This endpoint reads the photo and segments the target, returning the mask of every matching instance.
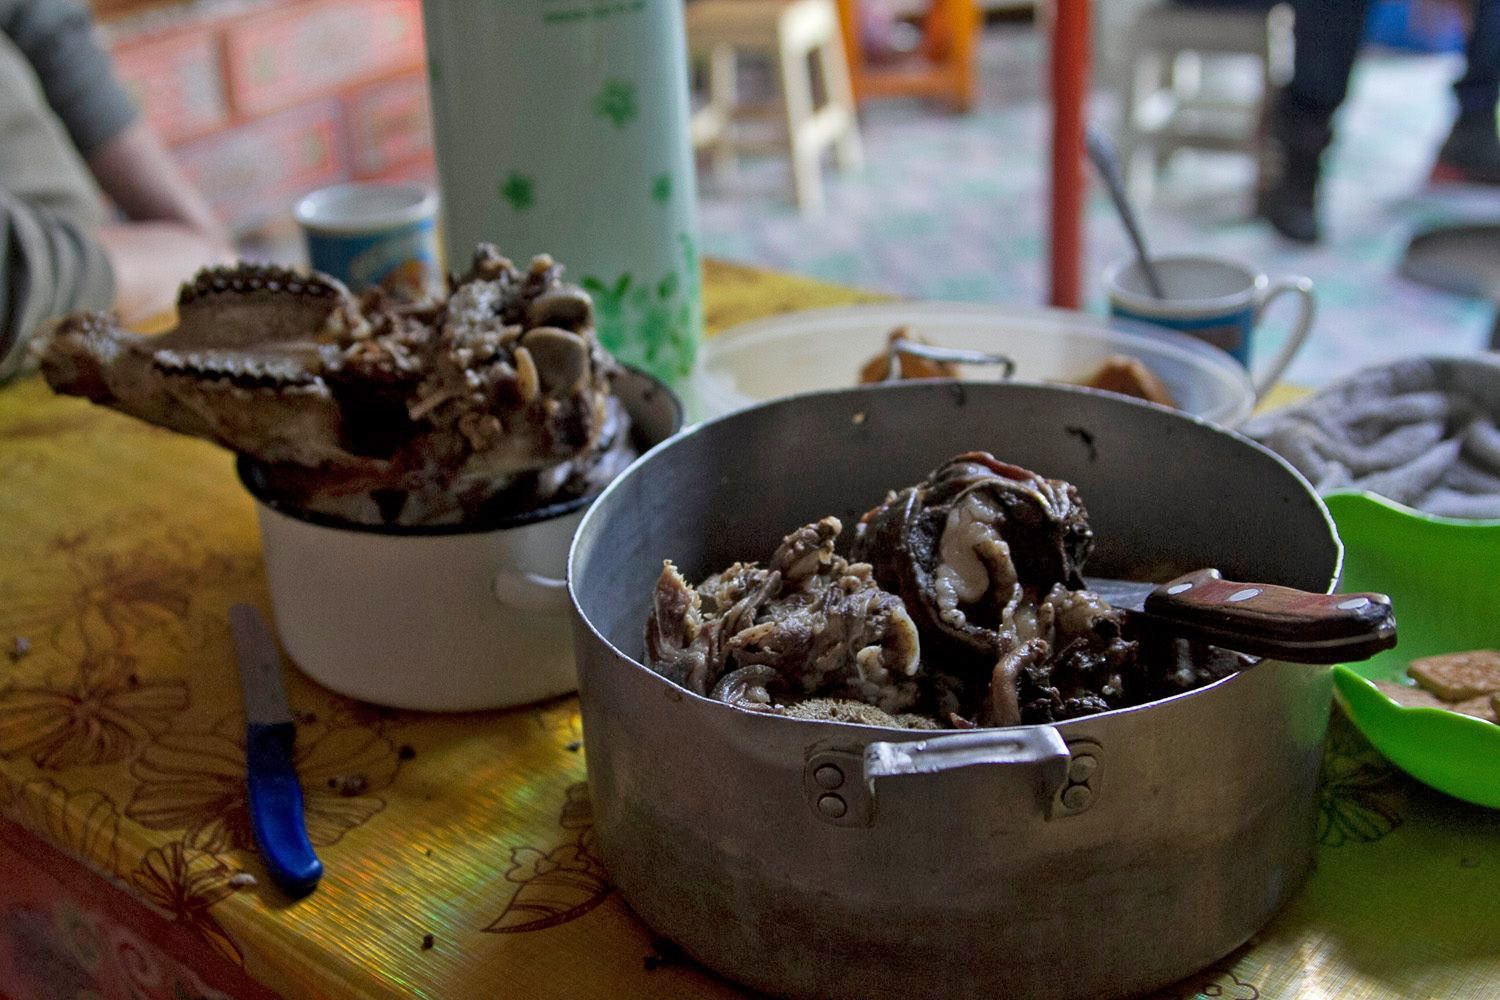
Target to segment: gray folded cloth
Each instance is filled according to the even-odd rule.
[[[1324,493],[1343,488],[1365,489],[1428,513],[1459,518],[1500,518],[1500,354],[1488,353],[1469,357],[1420,357],[1365,369],[1300,402],[1253,419],[1242,428],[1246,434],[1280,454]]]

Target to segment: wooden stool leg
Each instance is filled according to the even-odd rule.
[[[818,214],[824,209],[820,167],[821,146],[810,128],[814,113],[811,80],[808,63],[808,51],[783,29],[778,31],[778,61],[787,119],[787,137],[796,199],[799,209],[805,214]]]
[[[721,44],[715,46],[710,53],[708,85],[710,106],[714,108],[722,127],[712,148],[713,168],[720,180],[732,177],[738,170],[738,158],[734,132],[734,119],[737,102],[737,76],[736,53],[732,46]]]
[[[1197,61],[1196,55],[1178,50],[1169,50],[1161,53],[1161,62],[1164,79],[1163,90],[1170,100],[1170,117],[1162,123],[1165,127],[1151,147],[1153,185],[1164,174],[1176,152],[1175,131],[1171,124],[1183,106],[1192,100]]]
[[[863,164],[863,151],[853,90],[840,34],[836,30],[825,43],[819,47],[817,54],[829,106],[841,108],[846,121],[834,141],[834,153],[837,166],[844,171],[858,170]]]
[[[1162,88],[1163,69],[1160,56],[1138,44],[1129,47],[1129,64],[1126,71],[1126,87],[1121,118],[1120,153],[1124,168],[1127,187],[1133,199],[1142,203],[1150,200],[1154,192],[1157,161],[1153,138],[1142,133],[1140,118],[1143,106]]]

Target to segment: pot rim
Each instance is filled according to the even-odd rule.
[[[872,392],[902,392],[931,391],[932,387],[952,386],[963,392],[980,385],[979,391],[1028,391],[1078,393],[1105,398],[1117,404],[1156,410],[1227,436],[1271,459],[1294,478],[1314,500],[1335,546],[1334,563],[1325,593],[1334,593],[1342,576],[1344,548],[1335,523],[1322,498],[1306,478],[1280,455],[1237,431],[1174,408],[1087,387],[1071,385],[1012,383],[974,383],[956,379],[928,379],[889,383],[877,383],[791,394],[691,425],[649,449],[593,499],[601,502],[659,451],[725,421],[741,418],[746,414],[808,398],[841,395],[857,396]],[[927,739],[947,735],[957,730],[910,730],[831,720],[803,719],[755,712],[698,694],[672,682],[621,649],[602,634],[582,608],[578,597],[575,563],[579,543],[596,508],[590,506],[570,541],[567,563],[567,591],[575,620],[581,622],[591,637],[629,665],[666,689],[703,704],[708,710],[764,719],[770,725],[855,729],[893,739]],[[984,727],[976,731],[1030,728],[1037,725],[1076,728],[1094,720],[1113,719],[1223,688],[1266,661],[1257,660],[1250,666],[1198,688],[1152,701],[1057,722],[1006,727]],[[1332,669],[1300,664],[1298,669]]]
[[[279,503],[255,478],[262,465],[243,454],[235,454],[236,474],[242,486],[260,506],[298,521],[336,531],[397,537],[421,537],[479,535],[521,528],[578,512],[606,493],[613,481],[599,491],[508,516],[476,522],[427,525],[380,525],[349,521],[332,515]],[[662,380],[636,367],[620,363],[623,370],[647,382],[650,389],[663,392],[671,404],[673,413],[670,433],[637,457],[636,462],[683,431],[685,416],[684,405],[675,391]],[[615,479],[621,478],[630,469],[628,465]]]

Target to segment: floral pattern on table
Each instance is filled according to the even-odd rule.
[[[193,614],[197,596],[217,585],[252,576],[258,570],[247,559],[210,552],[183,530],[167,527],[137,541],[140,525],[160,525],[163,519],[154,512],[136,510],[106,518],[92,527],[62,532],[48,539],[36,555],[61,566],[68,582],[67,600],[25,610],[42,646],[14,665],[11,682],[0,688],[0,759],[25,756],[38,768],[49,772],[129,761],[189,708],[190,692],[184,680],[142,678],[139,650],[145,642],[164,641],[182,650],[199,649],[228,628],[212,616]]]
[[[251,849],[253,845],[245,783],[245,752],[243,740],[220,733],[173,733],[150,745],[130,767],[137,784],[124,815],[150,829],[183,832],[185,843],[202,850]],[[392,784],[400,765],[398,748],[379,731],[351,725],[319,729],[300,726],[293,758],[303,789],[303,805],[309,840],[318,848],[334,844],[347,832],[365,822],[385,807],[385,800],[377,794]]]
[[[219,615],[192,614],[202,595],[241,580],[254,580],[260,568],[251,558],[212,551],[191,534],[172,525],[162,512],[139,509],[106,519],[93,527],[59,534],[46,547],[65,564],[74,584],[69,608],[63,609],[50,638],[60,652],[77,656],[85,662],[109,654],[126,658],[145,635],[157,635],[183,649],[200,649],[210,638],[227,634],[227,625]],[[140,525],[167,525],[140,539]]]
[[[1318,842],[1326,847],[1338,847],[1353,843],[1370,843],[1384,837],[1402,824],[1404,800],[1399,784],[1399,773],[1354,727],[1342,711],[1335,711],[1330,721],[1320,787],[1321,807],[1318,828]]]
[[[517,885],[500,916],[483,930],[501,934],[543,930],[581,917],[604,901],[611,890],[607,875],[593,848],[592,813],[585,781],[567,787],[558,825],[573,836],[564,843],[547,851],[529,846],[512,847],[505,879]]]
[[[242,871],[254,848],[245,804],[243,730],[228,627],[222,610],[235,600],[253,600],[263,585],[258,552],[214,536],[180,512],[125,501],[103,516],[76,522],[64,511],[49,519],[62,527],[27,537],[17,553],[30,574],[25,586],[5,580],[5,645],[12,649],[0,681],[0,817],[98,872],[238,966],[246,953],[219,916],[227,900],[256,881]],[[371,708],[313,689],[299,717],[297,752],[312,843],[325,848],[381,811],[402,757],[385,730],[400,724],[402,714]],[[197,445],[82,406],[55,420],[44,413],[0,428],[0,436],[32,442],[67,434],[113,446],[141,434],[172,448]],[[219,997],[191,978],[166,975],[161,954],[124,940],[101,997]],[[88,994],[98,962],[79,963],[27,944],[26,952],[71,997]],[[50,935],[44,913],[27,912],[3,932],[22,942]],[[218,520],[217,505],[209,504],[199,514]],[[120,423],[121,437],[109,442],[108,426]],[[289,675],[294,691],[307,683]]]
[[[1215,967],[1203,971],[1174,986],[1152,995],[1148,1000],[1260,1000],[1261,994],[1257,987],[1241,979],[1232,971]]]
[[[189,703],[188,688],[182,681],[140,682],[130,670],[132,661],[116,654],[82,662],[75,680],[60,686],[13,686],[0,690],[0,759],[25,755],[39,770],[58,771],[73,767],[109,764],[134,757],[151,738],[165,731]]]
[[[191,932],[237,965],[243,965],[243,953],[210,912],[212,906],[236,892],[237,886],[232,880],[239,870],[230,858],[176,842],[148,851],[131,875],[131,882],[148,903],[173,921],[187,927]]]

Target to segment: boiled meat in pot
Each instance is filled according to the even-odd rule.
[[[1177,649],[1153,646],[1153,656],[1144,657],[1123,613],[1083,587],[1082,569],[1094,539],[1075,487],[1000,461],[986,452],[972,452],[952,458],[919,483],[893,493],[859,520],[847,558],[835,550],[844,526],[831,516],[787,534],[767,563],[737,563],[693,586],[669,560],[657,583],[646,635],[647,662],[657,672],[692,691],[753,711],[909,728],[963,728],[1052,722],[1134,704],[1216,679],[1241,665],[1234,657],[1200,657],[1191,667]]]
[[[788,703],[817,698],[860,703],[897,716],[919,701],[920,642],[916,626],[899,597],[879,588],[867,563],[850,563],[833,550],[843,526],[836,517],[827,517],[788,534],[764,568],[756,563],[737,563],[692,588],[669,561],[657,583],[646,639],[649,661],[665,677],[697,693],[753,710],[778,710]]]

